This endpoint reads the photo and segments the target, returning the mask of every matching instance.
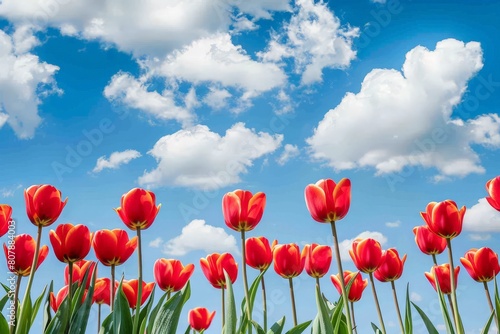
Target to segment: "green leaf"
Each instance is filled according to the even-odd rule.
[[[191,329],[190,325],[188,325],[186,330],[185,333],[186,334],[190,334],[191,330]]]
[[[494,293],[495,305],[495,311],[496,321],[499,325],[500,323],[500,300],[496,277],[495,276],[494,285],[495,289]]]
[[[283,330],[285,322],[285,317],[283,316],[282,318],[272,325],[270,329],[268,330],[267,334],[281,334]]]
[[[148,316],[150,312],[152,305],[154,301],[154,293],[155,287],[154,287],[150,296],[146,304],[142,309],[140,312],[140,316],[139,320],[140,326],[139,333],[144,333],[146,328],[146,325],[148,320]]]
[[[305,330],[306,330],[312,321],[310,320],[309,320],[294,327],[285,333],[288,334],[300,334]],[[329,332],[324,332],[327,333]]]
[[[188,282],[185,288],[181,291],[177,293],[166,302],[161,308],[155,317],[153,326],[150,334],[176,333],[177,328],[181,312],[183,307],[185,303],[189,298],[191,293],[190,287],[190,283]]]
[[[167,293],[164,293],[162,297],[160,298],[158,302],[155,306],[150,313],[148,322],[147,327],[147,333],[152,333],[153,325],[155,321],[157,314],[163,304],[166,297],[167,297]]]
[[[343,296],[341,295],[337,303],[335,304],[331,318],[331,322],[335,333],[339,333],[339,329],[341,325],[342,320],[346,321],[344,315],[342,311],[343,307]]]
[[[436,289],[438,293],[439,302],[442,313],[446,328],[448,333],[454,334],[455,333],[453,323],[449,314],[447,306],[445,301],[444,296],[440,288],[439,283],[436,277],[435,278]]]
[[[230,280],[229,276],[225,270],[224,271],[225,279],[227,291],[225,298],[225,319],[224,334],[232,334],[236,333],[237,319],[235,302],[233,289],[231,280]]]
[[[39,309],[43,300],[43,298],[47,289],[47,286],[45,286],[42,292],[37,298],[34,303],[32,309],[30,328],[33,324],[37,315]]]
[[[316,301],[318,312],[316,317],[314,320],[312,328],[312,334],[334,333],[333,327],[329,315],[329,311],[325,301],[322,296],[318,285],[316,285]]]
[[[373,323],[371,323],[371,325],[373,329],[375,334],[383,334],[383,332]]]
[[[101,327],[99,331],[99,334],[109,334],[113,333],[113,326],[112,319],[113,315],[112,313],[108,315],[101,324]]]
[[[481,334],[487,334],[489,333],[489,329],[494,318],[495,314],[495,312],[493,311],[490,316],[486,324],[481,332]]]
[[[407,284],[406,294],[405,319],[405,324],[404,322],[405,330],[405,334],[411,334],[413,333],[412,316],[411,311],[411,307],[409,293],[409,284]]]
[[[49,287],[49,289],[47,294],[46,301],[44,307],[43,327],[44,332],[46,330],[48,326],[51,321],[52,317],[51,313],[50,300],[50,295],[53,291],[53,281],[51,281]]]
[[[9,324],[5,318],[3,314],[0,313],[0,333],[9,333]]]
[[[257,332],[257,334],[266,334],[264,330],[256,321],[252,320],[252,323]]]
[[[252,283],[249,292],[250,306],[250,310],[252,311],[256,295],[261,281],[263,276],[267,270],[267,269],[261,272],[260,272],[260,273]],[[246,297],[244,297],[241,303],[241,307],[242,315],[240,321],[240,325],[238,328],[238,333],[243,333],[246,331],[248,324],[248,320],[246,306]]]
[[[428,317],[423,310],[420,309],[415,303],[411,302],[411,303],[417,311],[421,317],[427,329],[429,334],[439,334],[439,333]]]
[[[12,299],[10,298],[9,294],[7,294],[1,299],[0,300],[0,310],[4,310],[3,309],[5,306],[7,302],[8,301]]]
[[[58,310],[54,316],[45,330],[44,334],[55,334],[64,333],[68,325],[69,321],[69,311],[70,307],[69,298],[65,298],[60,305]]]
[[[123,279],[119,285],[117,291],[114,305],[114,309],[112,313],[112,325],[114,334],[119,334],[126,333],[137,334],[132,332],[132,318],[129,304],[127,299],[123,291],[122,287]]]
[[[74,334],[85,334],[91,308],[94,290],[96,275],[94,270],[91,279],[91,283],[88,289],[87,294],[83,303],[80,307],[76,309],[72,317],[70,325],[69,333]],[[84,284],[81,284],[80,289],[84,290],[85,286]],[[83,282],[87,282],[86,281],[87,272],[83,281]],[[77,299],[78,304],[82,299]],[[77,294],[76,299],[81,295]]]

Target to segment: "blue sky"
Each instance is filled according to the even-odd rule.
[[[176,258],[197,265],[192,281],[194,293],[186,307],[205,306],[218,312],[209,334],[220,331],[219,291],[211,288],[199,268],[199,258],[216,251],[239,252],[239,236],[224,225],[221,209],[222,194],[240,188],[267,193],[267,206],[262,222],[248,236],[263,236],[285,242],[332,244],[328,226],[313,222],[303,201],[304,186],[323,178],[350,178],[353,184],[351,211],[337,226],[344,251],[358,235],[371,236],[409,256],[403,277],[397,282],[401,300],[408,281],[413,298],[439,326],[442,322],[434,292],[422,273],[430,270],[431,259],[420,253],[413,240],[412,227],[423,224],[419,214],[430,201],[452,199],[468,208],[463,234],[454,240],[456,262],[469,248],[487,246],[497,251],[500,215],[485,203],[485,182],[499,174],[500,120],[500,69],[497,42],[499,1],[437,1],[369,0],[317,2],[311,0],[239,1],[235,0],[185,1],[67,1],[5,0],[0,3],[0,147],[1,159],[0,202],[12,205],[18,233],[36,233],[25,214],[23,190],[33,184],[51,183],[70,199],[58,222],[84,223],[94,229],[124,227],[112,209],[118,206],[122,194],[137,186],[153,189],[162,208],[153,226],[144,233],[146,280],[152,281],[152,265],[158,257]],[[464,314],[467,333],[478,333],[489,313],[481,288],[463,269],[459,277],[459,306]],[[266,278],[273,297],[270,322],[285,315],[291,319],[286,282],[270,271]],[[314,282],[304,273],[297,281],[299,322],[314,318]],[[369,322],[377,322],[372,295],[368,291],[356,306],[360,332],[369,332]],[[389,333],[398,331],[388,283],[377,285]],[[51,253],[37,275],[39,281],[53,279],[56,287],[62,287],[62,266]],[[132,259],[117,270],[128,278],[135,277],[136,259]],[[326,277],[322,282],[325,294],[332,300],[339,295]],[[354,270],[353,263],[345,257],[344,268]],[[100,275],[108,275],[108,268],[99,268]],[[242,291],[241,275],[235,286]],[[478,297],[477,305],[466,302]],[[48,244],[48,229],[42,240]],[[331,275],[338,272],[332,263]]]

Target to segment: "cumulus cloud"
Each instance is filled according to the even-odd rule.
[[[94,173],[98,173],[105,169],[118,169],[122,165],[127,164],[134,159],[141,157],[140,151],[132,150],[126,150],[119,152],[114,152],[110,155],[108,159],[104,156],[99,157],[97,161],[96,165],[92,171]]]
[[[278,158],[277,160],[278,164],[282,166],[286,164],[290,159],[292,159],[300,154],[300,150],[299,149],[296,145],[286,144],[282,153]]]
[[[226,107],[228,98],[230,98],[232,95],[229,91],[225,89],[221,89],[213,87],[209,87],[209,92],[204,96],[203,102],[212,108],[217,110]]]
[[[302,84],[311,84],[322,80],[322,71],[326,68],[346,68],[355,57],[356,53],[352,47],[353,39],[359,35],[359,28],[342,27],[339,18],[334,15],[323,2],[316,2],[312,0],[295,0],[296,9],[290,21],[285,24],[282,32],[274,34],[265,52],[258,53],[262,60],[280,62],[287,58],[292,58],[295,64],[295,71],[300,74]]]
[[[499,212],[492,208],[485,198],[481,198],[473,207],[467,209],[464,217],[463,228],[468,231],[475,232],[483,233],[492,232],[500,232],[500,212]]]
[[[220,253],[224,252],[239,253],[234,236],[227,234],[223,228],[211,226],[203,220],[196,219],[192,221],[183,228],[180,235],[167,241],[163,246],[163,252],[169,256],[183,256],[190,252],[200,250],[206,253],[212,253],[216,252]]]
[[[354,238],[350,239],[346,239],[340,242],[339,247],[340,251],[341,259],[345,261],[352,261],[348,251],[352,248],[352,242],[356,239],[360,238],[361,239],[371,238],[377,240],[383,247],[387,241],[387,237],[380,232],[372,231],[364,231],[359,234]]]
[[[491,239],[491,235],[489,234],[483,234],[471,233],[470,235],[469,233],[469,238],[473,241],[485,241]]]
[[[38,107],[41,103],[41,98],[52,93],[61,93],[54,80],[54,75],[60,68],[42,61],[38,57],[30,52],[39,42],[33,34],[31,27],[25,25],[17,28],[11,36],[0,29],[0,128],[7,123],[19,138],[28,139],[33,137],[36,129],[42,121],[38,113]]]
[[[452,176],[462,177],[471,173],[482,173],[485,169],[481,166],[479,157],[473,149],[473,145],[480,145],[490,148],[500,148],[500,117],[495,114],[485,114],[466,121],[453,116],[453,108],[459,104],[467,87],[467,83],[483,66],[482,50],[480,44],[476,42],[465,43],[450,38],[437,43],[434,51],[421,46],[416,47],[407,53],[402,71],[391,69],[375,69],[366,75],[358,93],[347,93],[338,106],[328,111],[315,129],[313,135],[307,140],[313,160],[324,162],[336,170],[344,170],[362,167],[372,167],[376,169],[377,174],[396,173],[408,166],[419,166],[438,169],[437,180]]]
[[[159,248],[164,242],[162,238],[161,237],[157,237],[157,238],[149,242],[149,246],[153,248]]]
[[[154,146],[148,153],[157,160],[158,166],[154,169],[146,172],[137,180],[141,186],[156,187],[168,185],[193,187],[204,189],[215,189],[239,182],[241,175],[246,173],[255,160],[275,151],[281,144],[283,136],[278,134],[274,135],[264,132],[259,132],[245,127],[244,123],[236,123],[222,136],[210,130],[207,126],[201,125],[194,126],[160,138]]]

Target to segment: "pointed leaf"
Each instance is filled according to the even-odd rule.
[[[439,333],[428,317],[423,310],[420,309],[415,303],[411,302],[411,303],[417,311],[421,317],[427,329],[429,334],[439,334]]]
[[[409,293],[409,284],[407,284],[406,294],[405,319],[404,328],[405,326],[405,334],[413,334],[412,316],[411,311],[411,307]]]
[[[185,288],[177,293],[166,302],[161,308],[155,318],[151,334],[176,333],[179,320],[182,309],[185,303],[189,299],[191,292],[190,287],[190,283],[188,282]]]
[[[231,334],[236,333],[237,319],[235,302],[232,284],[228,274],[224,269],[224,273],[226,282],[227,291],[225,299],[225,323],[224,334]]]
[[[283,330],[285,322],[285,318],[284,316],[274,324],[271,327],[268,331],[267,334],[281,334]]]
[[[286,334],[300,334],[304,332],[309,326],[312,321],[310,320],[303,323],[299,324],[288,331],[287,330]]]

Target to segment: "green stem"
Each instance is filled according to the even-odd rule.
[[[401,315],[401,313],[397,296],[396,289],[394,281],[391,281],[391,285],[392,289],[394,302],[395,304],[399,322],[400,327],[401,331],[402,334],[405,334],[405,331]]]
[[[438,266],[436,258],[436,255],[434,254],[432,254],[433,261],[434,265]]]
[[[27,305],[28,298],[29,298],[38,262],[40,247],[42,231],[42,225],[39,225],[38,228],[35,252],[30,272],[30,276],[27,285],[25,293],[23,299],[21,307],[21,311],[19,315],[19,319],[23,321],[16,322],[21,324],[21,329],[20,333],[28,333],[30,325],[30,319],[24,319],[24,316],[27,312],[31,305]]]
[[[101,319],[101,304],[98,304],[98,310],[97,327],[97,331],[99,334],[100,329]]]
[[[70,306],[72,302],[73,290],[72,288],[73,284],[73,263],[74,262],[70,261],[68,263],[68,278],[69,276],[68,283],[68,295]]]
[[[373,272],[370,272],[369,275],[370,281],[375,302],[378,315],[381,328],[383,334],[386,334],[386,331],[383,319],[382,314],[379,303],[375,287],[373,276]]]
[[[296,310],[294,293],[293,286],[292,278],[289,278],[289,286],[291,298],[292,310],[293,317],[294,323],[294,327],[297,326],[297,319]]]
[[[245,234],[245,230],[241,230],[242,255],[243,271],[244,288],[246,303],[246,310],[248,321],[249,326],[248,327],[248,333],[252,334],[252,326],[251,324],[252,320],[252,316],[250,306],[250,301],[248,287],[247,273],[246,266],[246,255]]]
[[[483,282],[486,295],[489,306],[491,313],[493,313],[494,315],[495,311],[492,302],[489,290],[487,283],[488,282]],[[494,316],[494,318],[497,328],[497,330],[500,329],[498,322],[497,316]]]
[[[320,294],[321,296],[321,290],[319,277],[316,277],[315,280],[316,280],[316,284],[318,287]]]
[[[23,276],[21,275],[17,275],[17,277],[15,291],[13,302],[14,308],[14,312],[13,317],[14,321],[12,324],[11,322],[10,331],[11,334],[15,333],[17,319],[18,301],[19,293],[21,282]]]
[[[266,292],[264,278],[264,276],[262,276],[261,281],[262,290],[263,306],[263,312],[264,332],[268,333],[267,332],[267,309]]]
[[[113,263],[111,266],[111,273],[110,292],[110,312],[113,312],[114,308],[115,290],[115,271],[116,267]]]
[[[171,297],[171,291],[170,289],[167,293],[167,302]]]
[[[357,334],[357,330],[356,325],[354,311],[354,302],[350,302],[351,312],[353,328],[353,332]]]
[[[224,330],[225,322],[225,291],[224,293],[225,288],[223,287],[222,286],[221,291],[222,291],[221,298],[222,322],[222,327]]]
[[[330,222],[334,244],[335,253],[338,269],[340,277],[340,283],[342,292],[344,308],[346,313],[347,327],[348,333],[352,333],[352,326],[349,306],[348,295],[346,292],[346,288],[344,280],[344,272],[342,266],[339,246],[336,229],[335,221]]]
[[[453,318],[454,323],[456,323],[456,319],[454,311],[454,308],[452,302],[451,295],[449,294],[447,294],[447,296],[450,307]]]
[[[451,239],[447,238],[448,253],[449,255],[450,270],[451,292],[453,311],[455,322],[456,329],[458,334],[463,334],[462,327],[461,329],[458,310],[458,304],[456,294],[455,269],[454,271],[453,257],[451,243]]]
[[[138,253],[138,285],[137,300],[136,304],[134,321],[133,326],[133,330],[132,334],[137,334],[139,330],[139,322],[140,312],[142,297],[142,256],[141,233],[140,226],[137,229],[137,233],[138,247],[137,245]]]

